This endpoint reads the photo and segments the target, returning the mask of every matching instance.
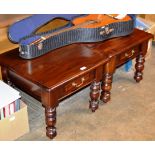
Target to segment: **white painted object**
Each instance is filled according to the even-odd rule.
[[[0,109],[6,106],[11,103],[22,96],[19,95],[19,92],[13,88],[2,81],[0,81]]]

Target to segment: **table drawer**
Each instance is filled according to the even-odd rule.
[[[95,71],[91,71],[93,72],[90,72],[79,77],[67,83],[64,87],[65,95],[67,95],[75,91],[75,90],[79,90],[78,89],[83,87],[90,83],[95,77]]]
[[[130,49],[123,52],[119,54],[117,58],[118,58],[117,61],[118,59],[117,66],[118,66],[124,63],[129,60],[134,58],[138,56],[136,55],[140,55],[138,54],[142,51],[141,48],[141,44],[139,44],[131,48]]]
[[[135,50],[133,49],[134,50],[130,50],[121,54],[120,57],[120,61],[126,61],[131,58],[135,55]]]

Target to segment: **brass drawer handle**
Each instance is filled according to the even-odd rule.
[[[83,77],[81,78],[81,82],[82,83],[78,84],[74,82],[73,81],[72,86],[77,87],[78,87],[82,86],[85,80],[85,78]]]
[[[130,55],[127,53],[125,53],[125,57],[132,57],[135,52],[134,51],[133,49],[131,52],[131,55]]]

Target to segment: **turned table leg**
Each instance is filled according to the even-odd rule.
[[[58,102],[57,93],[56,91],[52,92],[45,90],[47,89],[42,89],[42,103],[45,108],[45,113],[46,129],[46,134],[50,139],[54,139],[52,138],[56,137],[57,133],[55,125],[56,125],[56,107],[58,106]]]
[[[111,91],[110,93],[112,86],[112,75],[108,73],[106,74],[105,74],[103,78],[101,87],[102,89],[101,95],[100,99],[105,103],[108,103],[106,102],[110,101],[111,96],[110,98]]]
[[[46,134],[49,138],[53,139],[57,134],[55,125],[56,123],[56,108],[46,107],[45,106],[45,111],[46,123],[47,127],[46,128]]]
[[[95,112],[96,109],[98,109],[99,101],[98,99],[100,94],[100,82],[93,82],[90,87],[90,95],[91,101],[90,99],[89,104],[90,102],[89,107],[92,111],[93,112]]]
[[[112,58],[111,59],[111,60],[105,65],[104,70],[102,81],[101,87],[102,91],[101,93],[100,100],[101,100],[105,103],[108,103],[106,102],[110,101],[111,97],[111,91],[110,93],[112,86],[112,84],[113,74],[115,70],[116,66],[115,67],[116,63],[116,58],[114,57]]]
[[[135,73],[134,78],[136,81],[136,82],[140,82],[143,78],[143,74],[144,66],[145,59],[143,55],[144,54],[140,54],[136,59],[135,69],[136,69]]]
[[[147,52],[148,46],[148,39],[147,41],[142,43],[140,46],[139,50],[139,54],[136,58],[136,62],[135,67],[136,71],[135,72],[134,79],[137,81],[135,82],[140,82],[143,78],[143,73],[145,60],[145,56]]]

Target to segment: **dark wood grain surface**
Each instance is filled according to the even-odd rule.
[[[104,57],[104,56],[87,47],[80,44],[76,44],[68,46],[58,49],[38,58],[31,60],[25,60],[19,57],[18,54],[18,49],[13,50],[4,54],[0,56],[0,63],[2,66],[6,66],[10,68],[14,71],[19,75],[34,82],[35,83],[46,86],[48,88],[52,88],[63,83],[67,80],[70,80],[86,72],[91,68],[91,69],[96,67],[96,65],[99,65],[108,59]],[[80,70],[81,67],[86,67],[86,69],[84,70]]]
[[[148,40],[154,37],[153,36],[153,35],[144,31],[138,29],[134,29],[133,33],[132,33],[129,35],[121,37],[119,37],[107,40],[103,42],[95,43],[93,47],[93,45],[94,44],[89,44],[90,48],[91,46],[92,45],[92,48],[94,48],[94,49],[99,51],[104,54],[108,54],[111,57],[117,55],[115,54],[119,54],[123,52],[121,51],[126,51],[133,47],[138,45],[139,44],[143,43],[143,42]]]

